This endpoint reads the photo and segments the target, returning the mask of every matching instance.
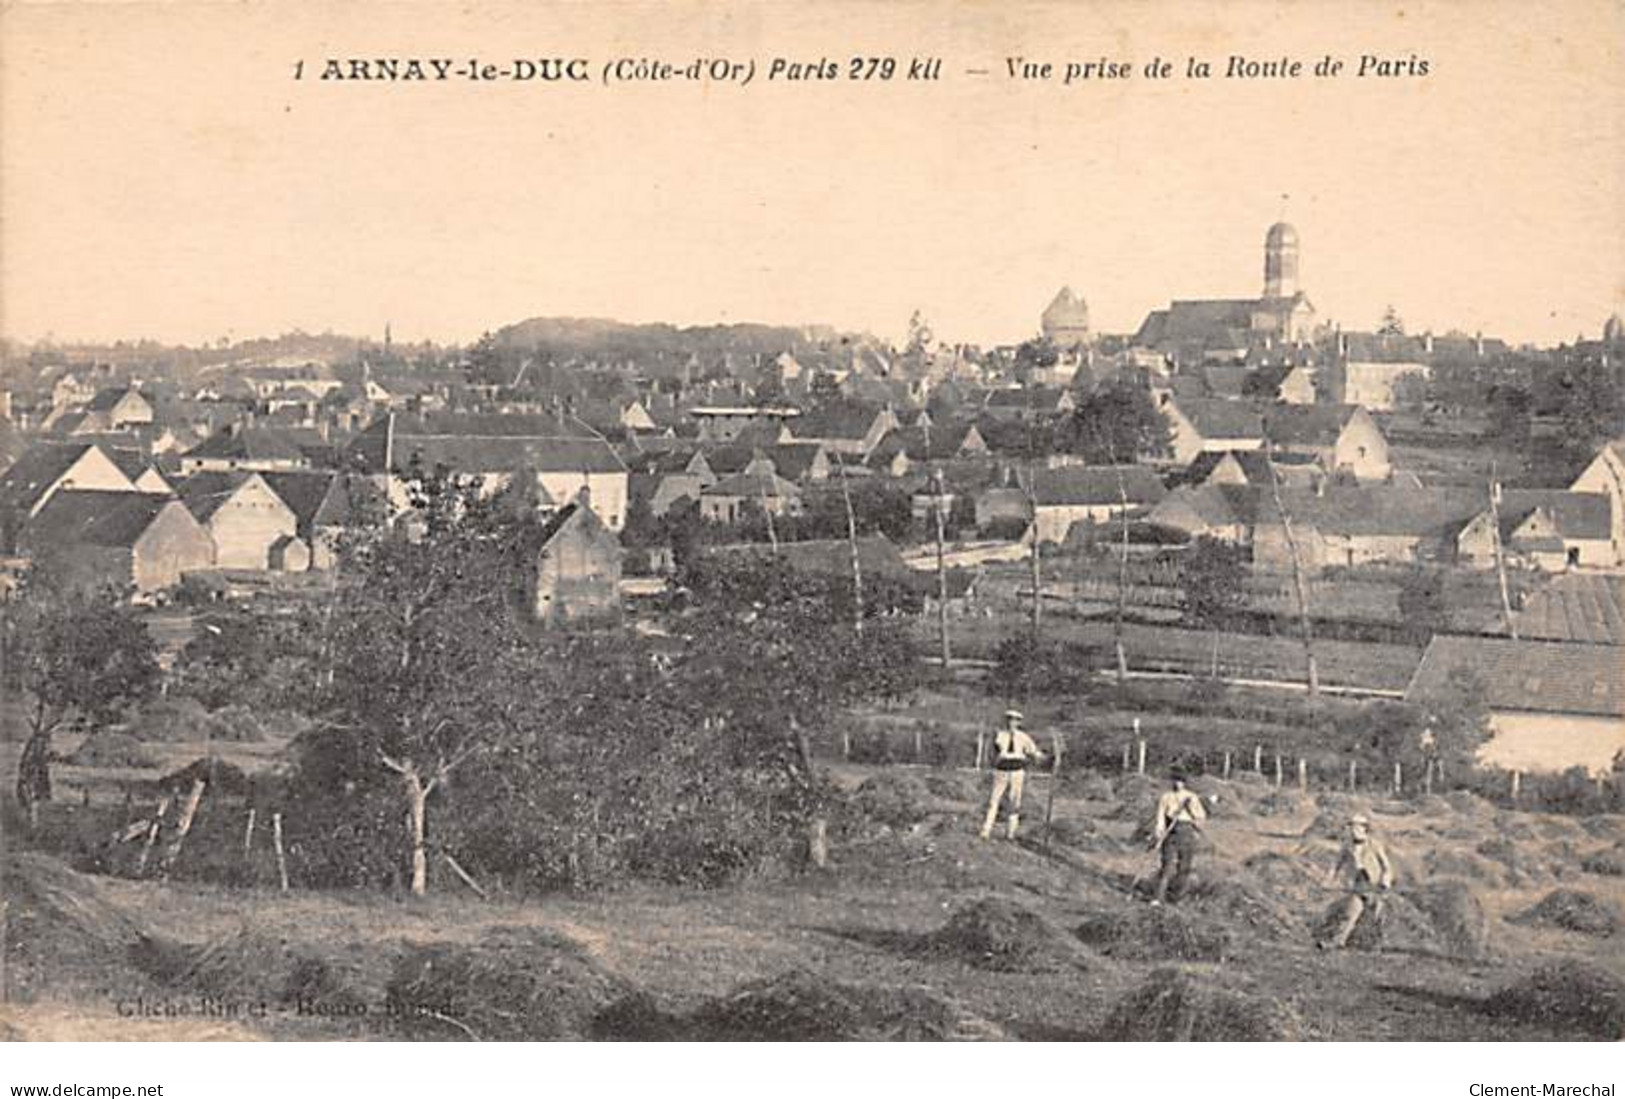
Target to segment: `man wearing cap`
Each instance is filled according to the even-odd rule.
[[[1160,905],[1167,899],[1172,886],[1172,900],[1176,902],[1184,895],[1199,846],[1203,822],[1207,816],[1205,807],[1199,795],[1187,787],[1184,773],[1175,770],[1170,777],[1170,789],[1159,798],[1153,829],[1153,849],[1160,851],[1161,863],[1151,904]]]
[[[1319,949],[1343,948],[1366,912],[1370,911],[1373,919],[1380,919],[1382,912],[1382,895],[1392,888],[1394,877],[1391,863],[1381,843],[1370,835],[1370,820],[1361,813],[1350,818],[1346,837],[1330,879],[1335,886],[1340,880],[1349,880],[1350,894],[1340,905],[1342,913],[1333,926],[1333,934],[1316,942]]]
[[[1007,839],[1015,839],[1019,828],[1019,814],[1024,784],[1025,771],[1030,762],[1041,758],[1042,754],[1031,737],[1020,726],[1024,715],[1013,709],[1004,713],[1004,727],[995,733],[993,758],[994,780],[990,802],[980,834],[983,839],[990,838],[1001,801],[1008,791]]]

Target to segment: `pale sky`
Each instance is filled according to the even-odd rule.
[[[1303,238],[1302,283],[1323,316],[1368,329],[1392,302],[1412,330],[1456,328],[1545,343],[1597,332],[1609,312],[1625,309],[1625,5],[1616,0],[1556,2],[1214,3],[633,5],[365,4],[8,4],[0,15],[0,332],[15,338],[212,340],[302,329],[467,342],[484,329],[536,315],[608,316],[630,321],[820,323],[896,337],[919,307],[943,338],[988,344],[1023,339],[1062,283],[1086,296],[1098,330],[1129,331],[1168,298],[1257,295],[1265,228],[1284,213]],[[327,57],[588,58],[593,83],[336,84],[313,79]],[[1230,56],[1426,57],[1430,76],[1296,81],[1146,80],[1140,69],[1152,58]],[[597,70],[616,56],[756,59],[752,85],[602,85]],[[944,58],[940,82],[766,81],[771,58],[844,61],[857,54]],[[1006,79],[1006,57],[1133,62],[1130,80],[1074,86]]]

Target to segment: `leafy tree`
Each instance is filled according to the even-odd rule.
[[[1385,308],[1377,331],[1377,335],[1388,336],[1403,336],[1405,332],[1404,324],[1395,307],[1391,304]]]
[[[1052,341],[1040,335],[1028,340],[1018,346],[1015,356],[1015,366],[1018,380],[1025,384],[1030,381],[1034,373],[1051,368],[1059,361],[1059,354]]]
[[[1082,455],[1092,463],[1128,464],[1140,458],[1159,458],[1171,453],[1171,430],[1164,414],[1155,406],[1148,388],[1130,378],[1120,377],[1098,384],[1080,400],[1072,416],[1059,431],[1059,449]]]
[[[1228,542],[1204,536],[1197,539],[1185,553],[1181,573],[1182,610],[1185,620],[1195,626],[1216,629],[1223,629],[1246,604],[1245,583],[1247,572],[1242,549]]]
[[[427,890],[427,820],[429,800],[471,756],[496,749],[521,726],[535,686],[551,671],[528,640],[514,601],[517,564],[532,522],[445,479],[433,475],[420,483],[413,537],[388,533],[350,547],[343,567],[353,579],[339,594],[326,641],[331,653],[331,679],[318,702],[320,729],[307,744],[301,772],[308,790],[332,789],[334,782],[375,790],[386,777],[398,788],[397,806],[406,811],[413,894]]]
[[[920,310],[916,309],[909,318],[904,354],[917,359],[930,351],[931,346],[935,341],[934,333]]]
[[[1556,380],[1558,395],[1558,415],[1563,429],[1561,436],[1571,461],[1576,465],[1590,460],[1603,444],[1625,432],[1625,371],[1618,363],[1608,364],[1597,361],[1579,361],[1569,365]]]
[[[19,761],[15,788],[18,801],[28,809],[31,821],[37,821],[38,805],[51,799],[52,738],[57,731],[74,722],[87,724],[92,732],[113,721],[125,706],[152,693],[160,675],[153,642],[133,609],[114,593],[55,586],[44,577],[30,577],[20,593],[4,605],[4,672],[6,684],[26,704],[28,734]]]
[[[1531,436],[1532,399],[1529,390],[1521,386],[1499,383],[1490,389],[1488,395],[1489,432],[1492,438],[1521,452],[1527,449]]]

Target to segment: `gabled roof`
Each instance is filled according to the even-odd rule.
[[[1358,404],[1316,404],[1294,405],[1275,405],[1264,414],[1263,423],[1265,437],[1276,445],[1321,447],[1334,445],[1350,420],[1362,411]]]
[[[1115,466],[1070,466],[1034,470],[1033,493],[1040,507],[1119,506],[1125,493],[1130,505],[1149,506],[1161,501],[1168,493],[1161,481],[1150,468],[1134,465]]]
[[[1550,516],[1562,538],[1590,540],[1608,540],[1611,536],[1611,501],[1608,495],[1601,493],[1575,492],[1556,489],[1504,489],[1499,510],[1504,533],[1509,533],[1538,508]]]
[[[1177,393],[1169,400],[1191,424],[1202,437],[1208,439],[1259,439],[1263,437],[1263,427],[1261,418],[1256,410],[1245,402],[1227,399],[1190,397]]]
[[[820,454],[824,453],[824,445],[817,443],[788,443],[762,448],[761,453],[773,463],[775,471],[780,476],[792,481],[798,481],[808,475]]]
[[[96,448],[90,443],[37,443],[22,454],[0,478],[0,506],[26,512],[36,506],[45,493],[89,451]]]
[[[1321,534],[1349,537],[1442,537],[1464,520],[1482,511],[1485,500],[1456,488],[1418,488],[1400,485],[1374,484],[1351,485],[1335,484],[1318,489],[1291,487],[1281,489],[1281,500],[1295,528],[1315,527]],[[1263,493],[1259,501],[1259,522],[1279,522],[1272,493]]]
[[[789,423],[793,438],[800,441],[824,439],[861,440],[867,436],[876,419],[882,412],[882,407],[863,402],[847,401],[832,401],[824,406],[804,413]]]
[[[800,496],[800,491],[796,485],[772,472],[761,471],[752,473],[740,473],[727,478],[704,490],[702,495],[716,497],[736,497],[748,499],[775,498],[795,498]]]
[[[536,553],[545,552],[549,545],[568,527],[574,526],[587,532],[590,537],[601,538],[614,542],[619,547],[619,541],[590,506],[584,506],[578,499],[567,504],[553,512],[547,519],[536,536]]]
[[[91,412],[110,412],[125,398],[133,394],[139,397],[139,392],[132,387],[101,389],[84,405],[84,411]]]
[[[1239,398],[1243,396],[1246,383],[1252,372],[1248,367],[1240,366],[1207,365],[1201,373],[1208,392],[1214,397],[1231,398]]]
[[[1153,511],[1153,519],[1159,510],[1181,505],[1187,508],[1210,528],[1229,527],[1251,528],[1258,515],[1262,490],[1255,485],[1203,484],[1181,486],[1169,494]]]
[[[1386,334],[1359,332],[1348,332],[1341,335],[1347,360],[1353,362],[1398,363],[1416,363],[1424,361],[1429,357],[1424,338],[1397,334]]]
[[[184,454],[184,458],[234,461],[304,461],[306,454],[295,441],[283,432],[270,429],[233,426],[215,434]]]
[[[1248,484],[1269,485],[1272,476],[1268,454],[1261,449],[1247,450],[1205,451],[1197,455],[1187,468],[1187,475],[1191,484],[1201,484],[1210,477],[1221,463],[1228,459],[1238,464]]]
[[[1428,646],[1406,692],[1407,701],[1423,701],[1446,694],[1453,675],[1464,672],[1475,676],[1491,709],[1625,718],[1625,676],[1620,675],[1620,651],[1611,646],[1449,635],[1436,635]]]
[[[301,529],[311,526],[340,475],[321,471],[278,472],[259,473],[262,480],[294,514]]]
[[[145,533],[165,507],[176,502],[175,497],[164,494],[102,490],[64,490],[55,494],[27,526],[24,536],[29,545],[36,547],[91,545],[114,548],[129,548]]]
[[[1067,390],[1058,387],[1028,386],[1024,387],[993,390],[988,394],[985,407],[993,409],[1012,410],[1029,410],[1037,412],[1055,413]]]
[[[627,469],[610,445],[601,438],[591,436],[582,428],[552,417],[448,414],[423,417],[391,413],[381,417],[354,439],[345,452],[356,470],[374,473],[403,471],[416,459],[426,470],[441,466],[461,474],[510,473],[524,468],[538,472],[619,473]]]
[[[177,494],[199,521],[205,523],[246,484],[260,475],[253,472],[231,471],[227,472],[206,472],[194,474],[180,481],[176,487]]]

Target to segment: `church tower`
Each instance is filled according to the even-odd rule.
[[[1299,292],[1298,279],[1299,242],[1297,232],[1290,224],[1279,222],[1268,228],[1265,244],[1265,273],[1263,297],[1267,299],[1291,298]]]

